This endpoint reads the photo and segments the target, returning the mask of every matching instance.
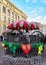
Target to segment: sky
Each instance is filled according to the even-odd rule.
[[[10,0],[13,4],[23,11],[27,16],[28,18],[26,19],[30,22],[34,21],[35,22],[46,23],[46,0]]]

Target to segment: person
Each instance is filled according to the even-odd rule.
[[[23,31],[24,35],[26,32],[25,28]]]
[[[30,43],[29,33],[27,31],[26,36],[27,43]]]
[[[23,34],[23,30],[24,31],[22,27],[20,30]]]
[[[46,43],[46,34],[44,38],[44,43]]]
[[[0,41],[3,41],[3,36],[0,36]]]

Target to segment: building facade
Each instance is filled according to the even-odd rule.
[[[33,22],[37,25],[38,25],[40,31],[42,31],[42,24],[38,22]]]
[[[13,21],[24,20],[28,19],[27,18],[26,14],[24,13],[13,4],[9,1],[11,0],[0,0],[0,36],[2,33],[3,32],[6,30],[8,24]]]

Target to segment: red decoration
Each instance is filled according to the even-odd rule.
[[[35,29],[35,25],[32,21],[30,24],[30,27],[32,30]]]
[[[21,47],[24,54],[28,54],[30,52],[31,48],[30,44],[21,44]]]
[[[14,29],[14,27],[13,22],[11,23],[6,27],[9,29]]]
[[[18,20],[20,21],[17,21],[16,25],[17,29],[18,27],[21,28],[25,29],[28,28],[28,22],[23,20]]]

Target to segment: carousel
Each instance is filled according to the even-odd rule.
[[[44,36],[40,30],[39,31],[39,26],[37,25],[33,22],[29,23],[28,21],[20,20],[19,21],[10,23],[7,27],[7,31],[6,29],[5,34],[3,34],[4,40],[3,38],[2,46],[4,50],[5,54],[10,54],[14,57],[18,56],[16,57],[20,56],[24,57],[22,56],[27,57],[31,56],[31,54],[33,51],[35,55],[36,52],[37,55],[41,55],[44,49],[44,44],[45,44],[44,40]]]

